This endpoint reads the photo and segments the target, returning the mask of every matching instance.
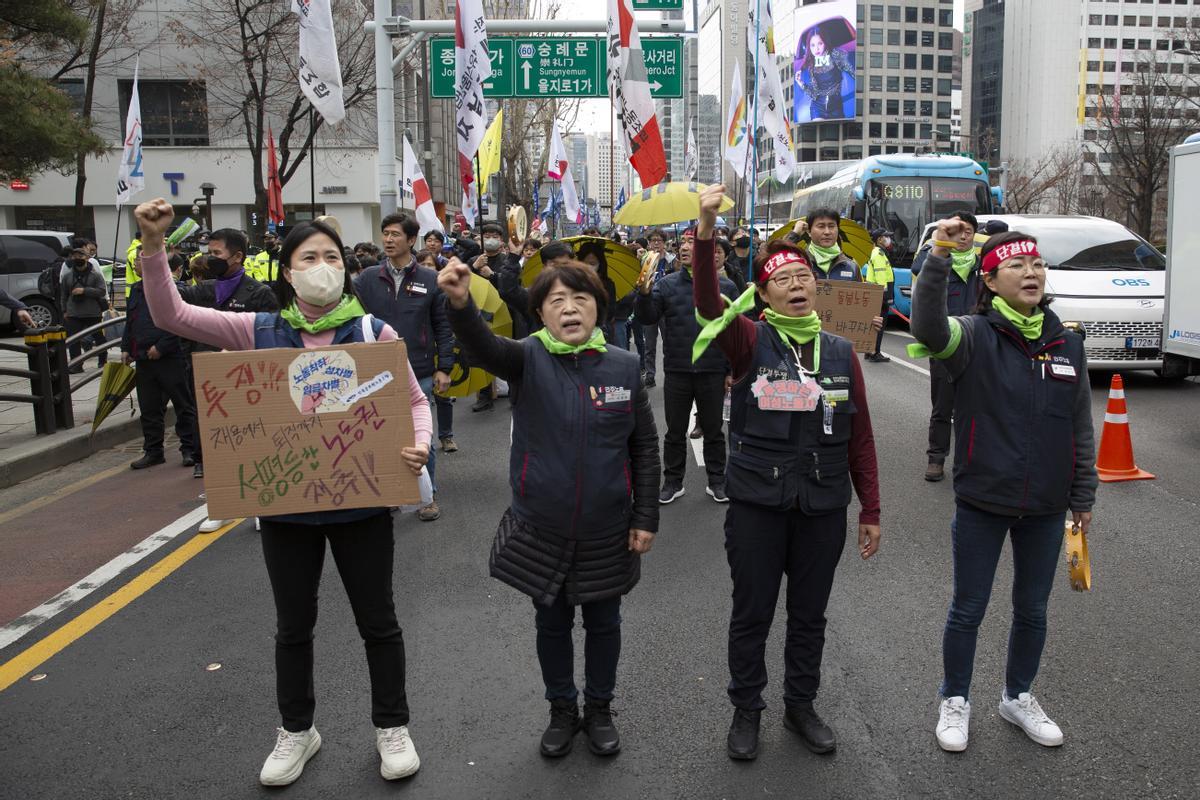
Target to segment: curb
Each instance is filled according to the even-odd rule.
[[[90,422],[71,429],[40,437],[0,453],[0,488],[6,488],[36,476],[84,459],[95,453],[141,437],[141,419],[139,414],[131,418],[111,425],[101,427],[93,436],[90,431]],[[164,426],[169,430],[174,421],[173,409],[168,409],[164,417]]]

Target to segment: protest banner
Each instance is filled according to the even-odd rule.
[[[815,310],[822,322],[822,327],[825,332],[843,337],[851,341],[857,353],[875,353],[876,332],[872,325],[873,318],[879,315],[882,307],[884,288],[876,284],[864,282],[818,280],[815,301]]]
[[[302,349],[289,348],[197,354],[194,359],[196,393],[205,460],[205,488],[210,518],[228,518],[288,514],[344,509],[413,505],[419,501],[417,478],[401,461],[401,448],[414,444],[406,349],[402,341]]]

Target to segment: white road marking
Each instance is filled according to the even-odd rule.
[[[695,460],[698,467],[704,467],[705,463],[703,455],[703,438],[693,439],[689,438],[689,442],[694,455]],[[688,431],[689,437],[691,429],[698,424],[698,408],[693,404]]]
[[[892,362],[900,365],[917,372],[927,377],[930,377],[930,372],[926,369],[903,359],[895,355],[886,353],[885,354],[891,356]]]
[[[161,547],[169,543],[207,518],[207,505],[202,505],[156,532],[125,552],[117,556],[76,583],[20,617],[0,628],[0,651],[39,626],[76,603]]]
[[[885,335],[894,335],[903,337],[915,340],[915,337],[910,333],[905,331],[893,330],[885,330]]]

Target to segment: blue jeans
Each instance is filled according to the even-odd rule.
[[[430,478],[432,490],[436,493],[437,487],[435,476],[436,448],[431,441],[429,449],[429,456],[427,464],[427,468]],[[431,412],[434,411],[433,376],[431,375],[426,377],[418,379],[420,387],[430,402]]]
[[[641,371],[645,371],[646,364],[645,353],[645,340],[643,326],[635,321],[631,321],[630,326],[632,333],[635,348],[639,356],[639,364]]]
[[[998,562],[1006,535],[1011,534],[1014,568],[1014,581],[1012,590],[1013,618],[1009,636],[1006,675],[1006,693],[1012,698],[1029,691],[1038,669],[1047,631],[1046,611],[1064,537],[1065,513],[1017,518],[990,513],[959,501],[952,527],[954,574],[954,592],[943,636],[944,680],[941,689],[942,697],[969,696],[978,628],[986,612]]]
[[[629,350],[629,326],[630,324],[628,320],[614,320],[613,325],[613,339],[612,344],[620,349]]]
[[[620,614],[621,596],[581,604],[585,640],[585,700],[607,702],[613,698],[621,646]],[[575,701],[578,694],[574,679],[573,645],[572,632],[575,616],[575,607],[568,604],[563,590],[549,607],[535,603],[538,657],[546,689],[545,699]]]
[[[435,394],[437,432],[437,436],[439,440],[453,437],[454,398],[445,397]]]

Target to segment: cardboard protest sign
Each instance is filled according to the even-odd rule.
[[[414,437],[410,400],[406,349],[402,341],[301,349],[290,348],[197,354],[194,361],[198,414],[205,459],[205,489],[211,518],[263,516],[344,509],[412,505],[419,501],[417,478],[401,461],[401,447],[413,445]]]
[[[825,332],[843,337],[851,341],[857,353],[871,353],[875,351],[876,332],[872,326],[873,317],[879,316],[882,307],[884,287],[868,282],[818,280],[815,301],[815,310],[822,322],[822,327]]]

